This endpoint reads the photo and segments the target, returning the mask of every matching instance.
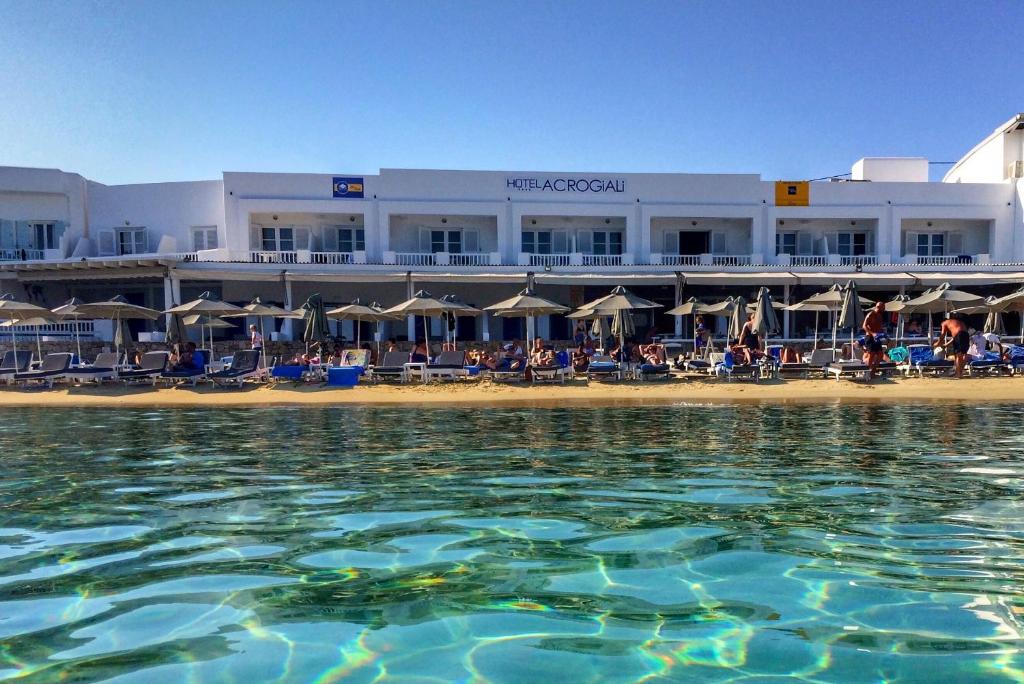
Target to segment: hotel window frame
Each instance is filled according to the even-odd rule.
[[[579,250],[582,254],[598,256],[621,256],[625,249],[625,238],[624,231],[619,229],[595,229],[582,231],[578,234]]]
[[[337,229],[337,251],[343,253],[349,253],[365,251],[365,228],[358,226],[342,226]]]
[[[842,257],[852,257],[867,256],[871,254],[871,233],[867,231],[836,231],[828,235],[829,251]]]
[[[419,247],[421,253],[430,254],[442,253],[457,254],[476,254],[481,253],[480,247],[479,230],[472,228],[457,228],[425,226],[419,229]]]
[[[218,227],[215,225],[206,225],[202,226],[192,226],[190,230],[193,251],[197,252],[205,250],[217,249],[219,245]]]
[[[920,232],[916,233],[915,244],[915,256],[922,257],[942,257],[947,256],[947,246],[948,242],[946,233],[938,231],[939,232]]]
[[[312,228],[308,225],[295,225],[273,226],[259,225],[260,251],[281,252],[292,252],[310,249],[310,243]],[[290,236],[285,236],[284,231],[290,231]],[[274,237],[268,237],[268,230],[270,234]]]
[[[776,256],[787,254],[791,256],[795,256],[799,254],[799,248],[798,231],[776,231]],[[791,247],[785,243],[790,241],[792,242]]]

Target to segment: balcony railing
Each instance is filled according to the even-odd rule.
[[[553,254],[529,254],[529,265],[542,267],[547,266],[569,266],[571,262],[571,255],[567,253],[555,253]]]
[[[0,250],[0,261],[44,260],[44,250],[21,248],[16,249],[4,249]]]
[[[712,255],[712,264],[716,266],[748,266],[752,264],[752,257],[749,255]]]
[[[663,254],[660,261],[661,265],[674,266],[697,266],[701,265],[701,255],[679,255]]]
[[[297,254],[293,251],[250,251],[250,262],[256,263],[293,264],[297,263]]]
[[[409,253],[395,252],[395,262],[397,265],[412,266],[431,266],[436,265],[436,256],[431,253]]]
[[[790,264],[795,267],[808,267],[827,266],[829,262],[828,257],[823,255],[790,255]]]
[[[870,265],[875,265],[878,261],[876,256],[872,255],[859,255],[855,256],[840,256],[840,262],[842,266],[854,266],[859,265],[863,266]]]
[[[354,255],[350,252],[311,252],[311,263],[318,264],[340,265],[345,264],[350,264],[354,263]]]
[[[77,321],[67,321],[45,324],[37,326],[17,324],[13,326],[4,328],[0,333],[0,337],[5,335],[9,337],[13,331],[16,337],[30,337],[34,338],[37,332],[43,336],[73,336],[77,330],[78,336],[89,337],[94,334],[94,321],[84,319]]]
[[[946,256],[916,256],[916,263],[919,265],[946,265],[969,264],[973,263],[974,259],[969,255],[948,255]]]
[[[582,261],[584,266],[595,266],[599,267],[614,266],[621,266],[623,260],[622,255],[604,255],[582,254]]]
[[[449,265],[458,266],[484,266],[489,265],[489,254],[485,253],[449,253],[448,257]]]

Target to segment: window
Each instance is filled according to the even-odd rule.
[[[530,254],[552,254],[552,231],[523,231],[522,252]]]
[[[623,246],[622,241],[622,233],[619,231],[593,231],[592,236],[592,255],[621,255]]]
[[[458,254],[462,253],[462,234],[461,230],[431,230],[431,253],[447,252],[454,254]]]
[[[361,228],[342,228],[338,230],[338,251],[349,253],[359,251],[365,251],[365,229]]]
[[[218,247],[217,226],[193,226],[191,231],[192,235],[193,251],[215,249]]]
[[[785,254],[792,255],[797,255],[797,232],[777,232],[776,237],[776,254],[781,255]]]
[[[34,240],[33,247],[40,250],[54,249],[58,249],[60,237],[63,233],[63,229],[58,227],[56,223],[50,222],[36,222],[30,224],[30,228],[31,234]]]
[[[924,257],[940,257],[945,255],[945,235],[942,233],[919,233],[917,236],[916,255]]]
[[[867,233],[859,232],[840,232],[837,236],[837,251],[840,256],[862,256],[867,254]]]
[[[294,232],[293,227],[264,227],[261,231],[262,251],[295,251]]]
[[[117,255],[128,255],[143,254],[147,252],[145,228],[132,228],[117,230]]]

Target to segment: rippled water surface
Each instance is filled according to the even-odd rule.
[[[1016,407],[750,406],[553,409],[403,409],[3,410],[0,418],[0,676],[42,681],[186,682],[344,681],[758,681],[773,675],[816,681],[1021,681],[1022,560],[1024,556],[1022,413]]]

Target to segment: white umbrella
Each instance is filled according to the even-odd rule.
[[[62,320],[69,317],[73,319],[74,323],[74,333],[76,342],[76,346],[79,360],[82,361],[82,356],[80,343],[79,324],[80,315],[77,310],[85,302],[75,297],[73,297],[62,305],[53,309],[52,313]]]
[[[145,307],[132,304],[119,294],[107,301],[82,304],[77,309],[78,314],[84,317],[106,319],[111,320],[115,327],[115,348],[119,355],[121,341],[117,331],[121,329],[122,322],[130,319],[157,320],[160,316],[161,312]]]
[[[35,317],[44,317],[49,316],[51,312],[47,309],[29,303],[16,301],[12,294],[4,294],[0,296],[0,319],[4,319],[9,321],[25,319]],[[12,336],[12,344],[15,354],[17,353],[16,336],[13,326],[11,330]]]
[[[266,368],[266,341],[264,330],[263,320],[265,317],[299,319],[303,318],[303,314],[272,305],[263,304],[260,298],[258,296],[248,304],[240,308],[239,312],[233,313],[223,314],[222,318],[233,317],[241,317],[254,316],[259,318],[260,334],[264,341],[261,348],[262,364]]]
[[[352,320],[356,322],[357,348],[361,345],[361,335],[360,324],[363,320],[377,322],[385,320],[395,320],[394,316],[384,314],[383,309],[373,303],[364,306],[359,298],[351,303],[326,311],[327,317],[336,320]]]
[[[616,286],[610,294],[578,307],[582,311],[591,311],[600,315],[613,315],[619,311],[628,311],[642,309],[660,308],[662,305],[640,297],[620,286]],[[620,349],[625,349],[625,325],[619,326]]]
[[[980,305],[985,300],[980,296],[959,290],[953,289],[950,283],[946,282],[933,289],[926,292],[916,298],[911,299],[904,303],[903,311],[912,312],[927,313],[929,317],[928,322],[928,338],[932,340],[932,313],[949,313],[955,309]]]
[[[14,326],[19,326],[34,327],[37,344],[37,350],[38,358],[42,359],[41,342],[39,326],[49,324],[53,321],[40,317],[32,317],[34,318],[20,319],[16,320],[10,319],[0,324],[0,326],[12,328],[12,334]]]
[[[209,291],[205,291],[198,298],[187,303],[167,309],[163,313],[168,314],[195,315],[204,316],[209,322],[213,318],[228,315],[236,315],[243,311],[242,308],[220,300],[214,299]],[[209,349],[212,355],[213,349],[212,325],[206,325],[211,329]],[[200,344],[205,346],[205,335]]]
[[[429,335],[428,318],[441,315],[446,312],[459,310],[461,306],[434,298],[430,293],[424,290],[420,290],[411,298],[382,312],[387,315],[404,316],[410,315],[415,316],[422,316],[424,320],[424,338],[426,346],[429,353]]]
[[[523,290],[513,297],[484,308],[484,311],[492,311],[496,317],[518,317],[533,319],[537,316],[565,313],[570,308],[538,296],[528,288]],[[527,349],[532,349],[528,334],[527,336]],[[529,325],[526,332],[529,333]]]

